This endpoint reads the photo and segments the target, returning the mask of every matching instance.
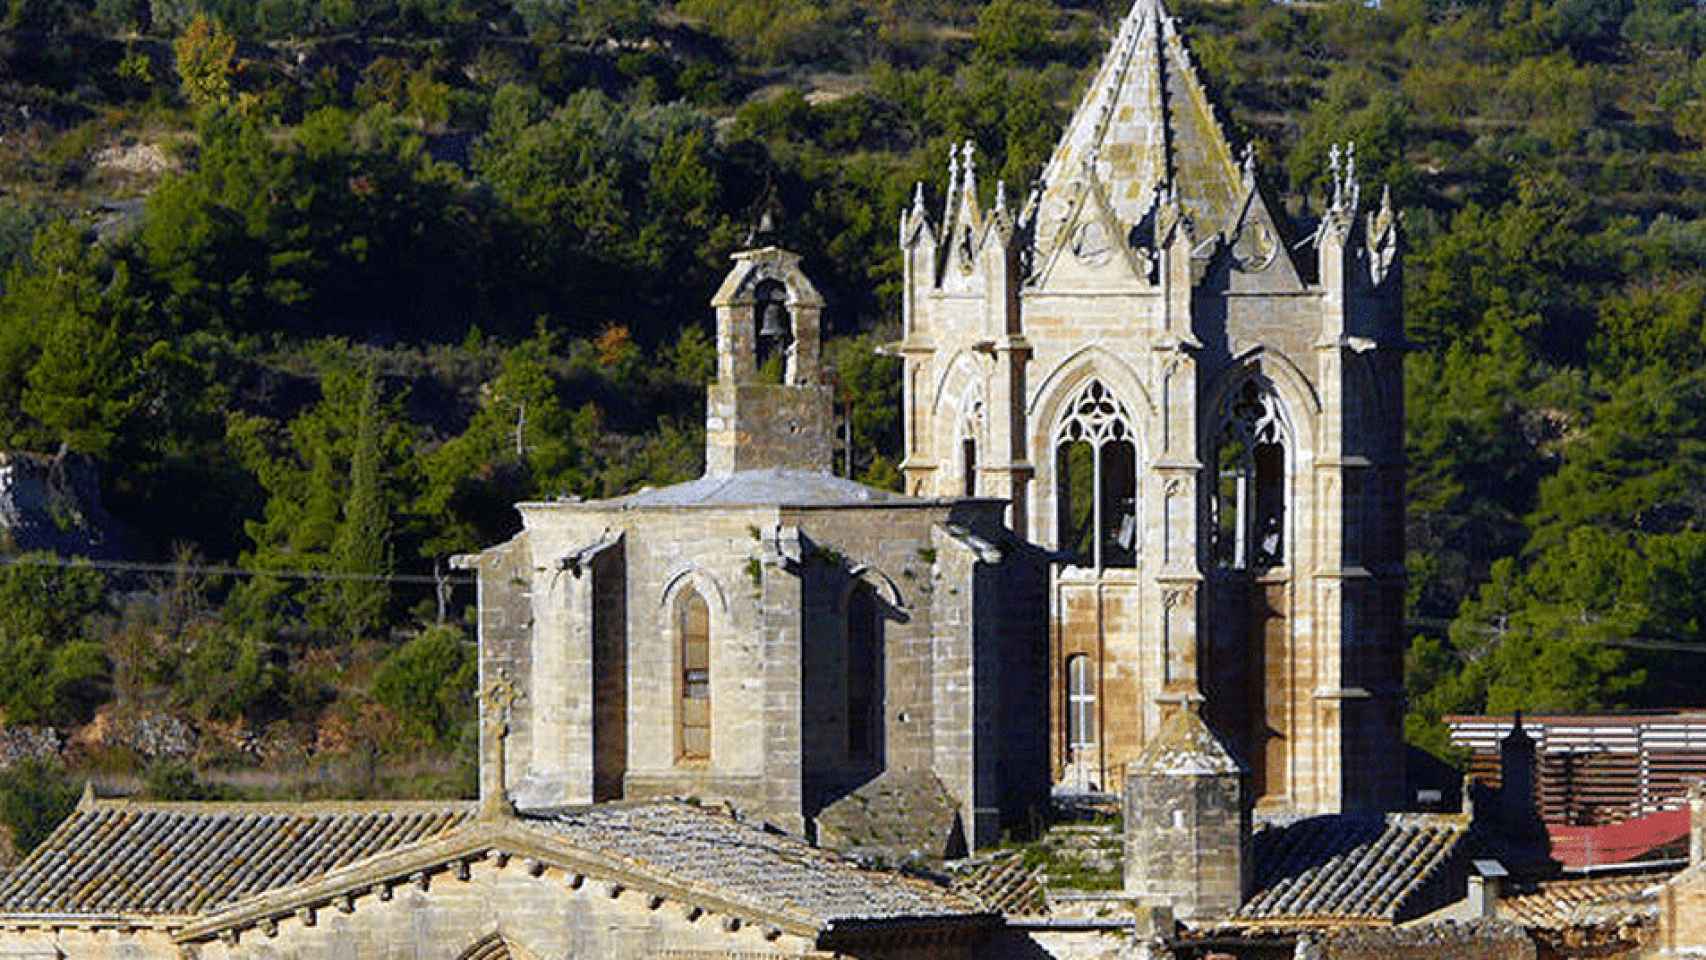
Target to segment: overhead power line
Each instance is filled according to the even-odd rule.
[[[466,585],[474,583],[474,578],[465,574],[446,573],[441,576],[414,574],[370,574],[301,570],[259,570],[230,566],[107,560],[90,560],[51,556],[20,556],[16,557],[0,557],[0,566],[72,567],[79,566],[118,572],[169,574],[189,573],[206,576],[222,576],[330,582],[378,582],[436,586],[441,584]]]

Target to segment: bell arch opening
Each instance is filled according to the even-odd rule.
[[[1257,370],[1230,389],[1215,414],[1209,460],[1213,474],[1208,490],[1208,553],[1213,575],[1211,608],[1204,611],[1217,661],[1234,669],[1216,672],[1209,695],[1219,728],[1230,732],[1251,768],[1252,789],[1258,800],[1280,802],[1289,795],[1296,691],[1291,633],[1291,562],[1295,549],[1294,471],[1296,439],[1278,390]]]

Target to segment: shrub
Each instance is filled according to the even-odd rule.
[[[79,794],[78,789],[58,765],[38,760],[24,760],[0,772],[0,823],[12,831],[14,847],[20,855],[27,855],[40,845],[75,808]]]
[[[443,626],[428,629],[399,648],[384,661],[376,675],[372,695],[398,718],[406,737],[418,743],[441,745],[453,742],[461,726],[472,719],[477,662],[460,629]]]

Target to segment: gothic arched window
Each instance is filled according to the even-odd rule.
[[[1211,504],[1213,512],[1213,553],[1216,566],[1222,569],[1262,571],[1285,563],[1289,497],[1288,486],[1290,438],[1275,393],[1259,379],[1252,377],[1231,393],[1222,407],[1216,445],[1216,483]]]
[[[710,648],[711,634],[709,606],[698,590],[688,587],[676,603],[680,664],[678,727],[679,753],[682,760],[709,760],[711,749],[711,711],[712,705]]]
[[[1097,568],[1134,566],[1141,542],[1138,503],[1138,478],[1136,437],[1128,410],[1100,380],[1090,380],[1064,412],[1055,435],[1055,501],[1057,521],[1057,547],[1079,565]]]

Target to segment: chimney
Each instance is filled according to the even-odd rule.
[[[1690,866],[1696,866],[1706,861],[1706,779],[1693,784],[1688,793],[1688,807],[1690,815],[1690,835],[1689,858]]]
[[[1512,731],[1500,744],[1501,775],[1499,798],[1500,817],[1508,828],[1520,827],[1537,818],[1534,803],[1536,772],[1536,756],[1535,741],[1524,729],[1522,713],[1515,713]]]
[[[1469,878],[1468,896],[1471,919],[1495,919],[1497,910],[1497,904],[1503,892],[1503,885],[1509,874],[1497,860],[1474,860]]]

